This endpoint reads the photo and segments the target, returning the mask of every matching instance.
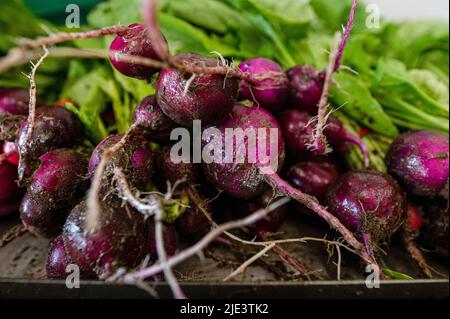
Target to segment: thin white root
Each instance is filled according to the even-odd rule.
[[[163,270],[165,278],[169,285],[176,299],[186,299],[185,295],[178,283],[176,278],[173,273],[171,266],[168,265],[167,260],[167,256],[164,245],[162,216],[163,218],[163,207],[161,201],[157,199],[158,207],[156,213],[154,217],[155,223],[155,235],[156,247],[159,261],[162,266],[163,264]]]
[[[104,151],[100,162],[95,172],[94,178],[92,182],[91,186],[88,192],[87,201],[87,206],[86,227],[88,231],[94,231],[97,225],[99,219],[100,211],[100,206],[98,197],[101,187],[103,176],[110,158],[125,145],[129,137],[135,134],[136,129],[139,125],[138,123],[134,123],[130,128],[123,136],[120,141],[108,149]]]
[[[163,203],[166,199],[154,194],[147,196],[146,201],[148,203],[143,203],[132,194],[125,176],[121,169],[115,166],[114,174],[122,194],[122,198],[126,200],[135,208],[146,216],[154,215],[155,227],[155,236],[156,248],[160,264],[164,265],[163,271],[167,282],[169,285],[176,299],[187,299],[180,287],[173,273],[171,268],[167,263],[167,256],[164,245],[163,228],[162,218],[164,214]]]
[[[328,109],[329,105],[328,101],[332,79],[333,74],[339,47],[339,43],[341,42],[341,34],[337,33],[334,38],[333,48],[329,56],[328,66],[327,66],[323,88],[322,94],[318,106],[318,110],[317,121],[313,136],[312,149],[320,153],[321,154],[325,154],[329,152],[330,148],[324,133],[329,114]]]
[[[241,273],[249,266],[263,256],[269,251],[276,245],[275,243],[271,243],[265,247],[259,252],[257,253],[247,260],[242,264],[234,271],[229,275],[222,280],[224,282],[228,281],[234,277]]]
[[[263,218],[272,211],[280,207],[290,201],[290,199],[285,197],[275,202],[265,209],[261,209],[243,219],[228,222],[213,229],[194,245],[182,251],[176,255],[168,259],[165,266],[159,263],[151,266],[143,270],[136,271],[128,274],[124,277],[124,282],[129,283],[137,282],[135,280],[143,279],[154,276],[154,275],[163,271],[164,267],[172,267],[187,259],[201,251],[211,242],[225,231],[233,229],[240,228],[250,225]]]
[[[36,99],[37,101],[36,94],[36,86],[35,77],[37,70],[42,64],[45,59],[49,53],[48,49],[44,45],[43,48],[44,53],[37,62],[36,64],[30,63],[32,64],[32,68],[31,72],[28,77],[30,81],[30,92],[29,107],[28,124],[26,138],[26,144],[30,140],[34,127],[35,119]]]

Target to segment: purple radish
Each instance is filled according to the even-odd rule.
[[[307,161],[298,163],[290,167],[286,174],[286,179],[291,185],[305,193],[306,193],[315,197],[322,203],[324,202],[328,188],[337,181],[339,177],[339,173],[337,168],[329,163],[316,161]]]
[[[35,124],[29,139],[27,141],[28,120],[24,120],[21,125],[16,143],[20,156],[19,169],[18,167],[19,179],[30,176],[34,170],[37,158],[47,152],[58,148],[75,146],[82,142],[84,135],[84,129],[82,124],[76,115],[64,108],[60,107],[54,107],[45,106],[36,109]]]
[[[46,269],[47,277],[51,279],[62,279],[67,277],[66,268],[70,263],[64,247],[64,242],[60,234],[52,243],[50,249],[48,253],[46,265]]]
[[[5,88],[0,90],[0,115],[4,114],[21,115],[27,115],[29,108],[29,98],[30,94],[28,90],[21,88]]]
[[[132,268],[138,265],[148,252],[148,230],[145,222],[143,216],[132,209],[124,208],[118,200],[112,199],[107,203],[101,202],[100,220],[96,227],[93,231],[87,231],[86,226],[86,218],[87,208],[85,202],[80,203],[70,212],[63,229],[63,238],[66,251],[71,261],[79,266],[81,272],[88,273],[94,271],[100,278],[114,273],[120,267]]]
[[[88,186],[87,179],[87,167],[86,162],[82,156],[72,150],[66,149],[59,149],[61,150],[50,151],[39,158],[41,165],[32,176],[30,184],[20,206],[20,216],[27,229],[36,234],[47,237],[51,237],[61,232],[62,227],[70,209],[83,195]]]
[[[169,141],[171,131],[178,126],[174,122],[163,113],[156,100],[156,95],[151,95],[146,97],[139,103],[134,112],[133,117],[133,123],[140,123],[142,128],[142,132],[148,140],[158,143],[165,142]]]
[[[259,209],[268,207],[273,202],[277,199],[272,190],[268,190],[252,200],[235,200],[231,201],[230,209],[234,218],[243,218],[253,213]],[[285,219],[287,211],[287,206],[282,206],[268,214],[264,219],[260,220],[254,224],[247,227],[249,232],[261,238],[264,238],[266,234],[277,231],[281,226]]]
[[[0,158],[0,218],[6,216],[13,214],[19,211],[19,205],[25,189],[18,186],[16,182],[18,178],[17,172],[17,168],[6,160]]]
[[[170,157],[171,146],[162,146],[157,153],[155,163],[155,176],[154,181],[161,189],[166,190],[167,182],[170,182],[172,186],[178,181],[184,180],[184,183],[178,189],[185,193],[188,197],[195,196],[200,200],[201,200],[200,196],[192,186],[196,184],[199,179],[201,166],[198,164],[189,162],[187,163],[181,162],[176,164]],[[196,204],[197,203],[192,203],[175,221],[175,225],[178,233],[185,236],[205,234],[210,228],[210,222]]]
[[[191,204],[182,215],[177,218],[174,223],[176,229],[179,234],[183,236],[201,236],[205,234],[209,231],[211,227],[211,223],[201,210],[195,204]]]
[[[259,143],[256,141],[255,145],[251,145],[246,138],[243,147],[256,156],[254,163],[249,163],[247,155],[243,163],[238,163],[236,149],[240,147],[236,135],[232,141],[234,154],[226,154],[223,148],[223,157],[233,155],[232,161],[228,163],[224,161],[216,163],[204,164],[204,170],[208,178],[218,189],[223,191],[233,197],[246,199],[255,197],[261,193],[264,189],[264,176],[260,171],[262,166],[271,166],[259,155],[268,156],[268,159],[276,157],[278,163],[277,167],[273,167],[275,172],[281,169],[285,157],[284,148],[284,142],[281,133],[281,129],[273,116],[266,110],[255,105],[248,107],[238,103],[233,109],[228,119],[224,121],[221,125],[217,127],[221,134],[222,141],[222,146],[226,145],[225,134],[226,128],[240,128],[243,130],[249,129],[253,131],[256,137],[258,129],[263,130],[266,134],[266,140]],[[206,140],[207,144],[216,143],[210,140],[213,136],[209,136]],[[265,149],[258,150],[258,144],[262,144]],[[271,137],[271,128],[276,135]],[[266,144],[268,139],[270,139],[269,145]]]
[[[347,228],[334,216],[318,203],[317,199],[298,190],[285,181],[275,172],[280,169],[284,159],[284,144],[280,126],[272,115],[261,107],[254,106],[248,107],[238,104],[233,110],[229,118],[218,127],[216,133],[222,136],[215,135],[212,129],[206,135],[204,154],[212,147],[212,158],[217,160],[210,163],[204,162],[204,171],[209,180],[220,190],[236,198],[254,198],[262,192],[267,183],[271,185],[275,191],[298,201],[306,206],[325,220],[332,227],[339,231],[351,246],[357,249],[358,253],[366,263],[375,263],[374,258],[362,248],[361,244]],[[239,128],[243,131],[255,129],[259,129],[266,132],[265,136],[258,134],[258,138],[250,144],[248,138],[242,143],[219,143],[218,139],[225,139],[223,133],[226,128]],[[263,154],[269,157],[269,161],[259,156],[255,156],[256,161],[248,161],[241,162],[241,151],[243,147],[251,154]],[[234,147],[225,151],[225,146],[238,144],[238,148]],[[274,155],[278,157],[278,164],[273,160]],[[268,136],[272,138],[270,142],[266,141]],[[220,161],[223,156],[225,160]],[[267,129],[272,129],[267,133]]]
[[[158,151],[155,157],[155,181],[161,189],[165,189],[167,185],[167,182],[170,182],[172,186],[178,181],[184,180],[185,185],[191,185],[195,184],[198,180],[200,173],[201,168],[199,164],[189,162],[185,163],[183,162],[175,163],[171,157],[171,146],[162,146]]]
[[[449,258],[449,219],[448,207],[447,203],[443,213],[442,209],[438,209],[438,212],[434,212],[426,211],[434,215],[432,219],[424,230],[423,234],[423,238],[425,246],[430,250],[439,255],[445,257]]]
[[[300,65],[294,67],[287,71],[287,75],[289,82],[289,94],[288,103],[290,107],[300,110],[303,110],[313,115],[317,115],[318,105],[322,94],[325,75],[324,72],[319,72],[311,66],[305,65]]]
[[[306,112],[297,110],[288,110],[281,113],[279,117],[279,123],[282,128],[287,150],[289,154],[294,154],[312,152],[310,146],[313,142],[314,131],[316,127],[316,124],[313,120],[313,116]],[[343,144],[347,142],[353,143],[359,147],[364,156],[365,166],[369,166],[369,159],[368,152],[366,147],[359,137],[353,136],[347,132],[341,122],[332,116],[329,116],[324,132],[331,145],[339,150],[341,149]]]
[[[167,224],[163,224],[163,237],[164,245],[167,256],[171,256],[175,255],[177,247],[177,234],[174,226]],[[158,259],[155,236],[155,225],[152,220],[148,225],[148,253],[153,261]]]
[[[448,198],[449,173],[449,140],[448,135],[439,132],[422,130],[424,131],[418,131],[408,132],[401,135],[391,144],[386,159],[389,172],[403,184],[406,189],[416,195],[424,196],[428,197],[441,196]]]
[[[259,105],[262,106],[272,112],[275,112],[280,110],[287,98],[288,94],[288,88],[287,79],[281,67],[275,62],[266,58],[256,57],[242,62],[239,66],[240,70],[247,73],[255,78],[269,74],[274,73],[282,75],[282,78],[268,78],[258,81],[254,84],[250,86],[246,81],[241,81],[240,87],[239,98],[241,100],[252,100]]]
[[[154,50],[145,31],[145,25],[135,23],[130,25],[126,31],[122,34],[119,34],[112,42],[109,48],[109,54],[112,65],[121,73],[127,76],[146,80],[150,80],[153,75],[159,71],[153,68],[121,60],[121,55],[128,56],[135,56],[158,60],[158,56]]]
[[[151,182],[151,178],[153,174],[153,152],[150,143],[141,136],[135,136],[129,141],[119,150],[118,150],[108,162],[104,176],[105,182],[110,183],[114,175],[114,167],[116,166],[122,168],[126,174],[129,181],[134,187],[140,188],[144,188],[147,184]],[[92,153],[88,167],[89,176],[94,177],[95,171],[101,160],[104,151],[110,148],[121,140],[121,135],[110,135],[98,144]]]
[[[375,171],[353,171],[343,175],[336,184],[331,187],[327,196],[327,201],[330,211],[350,230],[364,240],[370,240],[374,243],[382,242],[389,239],[404,221],[406,212],[406,204],[405,195],[395,180],[388,175]]]
[[[308,125],[312,120],[312,116],[306,112],[302,111],[292,110],[288,110],[281,113],[278,118],[280,125],[282,129],[284,140],[286,144],[286,148],[288,153],[308,153],[310,148],[309,146],[312,141],[312,137],[314,133],[314,129],[313,125]]]
[[[67,255],[62,235],[58,235],[52,243],[47,256],[46,266],[46,270],[47,278],[52,279],[64,279],[71,274],[71,268],[67,268],[68,265],[74,264]],[[81,272],[80,275],[81,278],[95,278],[95,273],[91,272],[89,273],[85,273]],[[66,273],[66,268],[68,271]]]
[[[181,72],[175,69],[168,68],[161,71],[157,82],[157,96],[158,104],[166,115],[178,124],[188,127],[193,126],[193,120],[201,120],[203,125],[213,124],[218,123],[225,119],[233,107],[238,96],[239,80],[235,78],[226,78],[225,76],[214,74],[198,74],[194,75]],[[178,61],[186,65],[193,65],[201,67],[216,67],[218,64],[218,60],[191,53],[183,53],[176,56]]]

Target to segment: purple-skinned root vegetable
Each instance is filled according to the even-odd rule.
[[[189,207],[173,222],[178,233],[183,236],[201,236],[206,234],[211,229],[212,221],[210,215],[210,204],[206,201],[203,193],[201,194],[193,187],[186,187],[182,192],[189,200]]]
[[[317,161],[312,160],[298,163],[290,167],[286,173],[286,179],[290,184],[303,192],[315,197],[322,203],[324,202],[328,189],[339,179],[339,172],[336,166],[327,161]]]
[[[312,115],[317,115],[319,102],[322,94],[325,75],[324,72],[319,72],[311,66],[305,65],[299,65],[290,69],[286,72],[289,82],[289,94],[288,103],[290,107],[308,112]]]
[[[273,190],[268,189],[253,200],[235,200],[231,201],[230,210],[232,214],[236,219],[245,217],[253,213],[259,209],[266,208],[272,203],[278,199],[274,194]],[[265,239],[265,235],[276,231],[280,228],[285,219],[287,211],[287,206],[285,205],[271,212],[263,219],[247,227],[248,231],[252,234]]]
[[[4,88],[0,90],[0,115],[4,114],[21,115],[27,115],[29,107],[29,98],[30,94],[27,89],[19,88]]]
[[[63,227],[63,239],[67,254],[71,261],[79,266],[81,272],[89,273],[93,271],[101,278],[113,274],[119,267],[131,268],[137,266],[142,260],[148,252],[148,229],[143,216],[127,206],[121,206],[121,202],[117,199],[110,198],[107,203],[101,201],[100,206],[101,209],[99,222],[93,231],[88,231],[86,227],[86,221],[87,207],[84,201],[72,209]]]
[[[104,183],[109,184],[112,180],[114,176],[114,166],[120,167],[123,170],[131,184],[135,187],[143,189],[149,182],[150,184],[153,173],[153,153],[150,142],[140,135],[132,137],[125,145],[112,156],[108,162],[106,168],[103,178]],[[98,144],[92,153],[88,167],[88,172],[91,179],[95,176],[95,171],[101,160],[104,151],[110,148],[121,140],[121,135],[110,135]]]
[[[159,105],[165,114],[175,122],[183,126],[190,127],[193,125],[193,120],[201,120],[203,125],[215,124],[220,122],[225,119],[232,109],[238,96],[239,80],[235,78],[226,78],[225,76],[216,74],[198,74],[194,75],[182,72],[171,68],[161,70],[157,83],[157,100]],[[219,62],[215,59],[191,53],[183,53],[176,56],[178,62],[187,65],[194,65],[202,67],[217,67]]]
[[[67,277],[66,268],[70,263],[64,247],[64,242],[61,235],[53,241],[50,248],[47,256],[46,269],[47,278],[54,279],[62,279]]]
[[[313,196],[306,194],[295,188],[280,177],[277,173],[281,167],[284,160],[284,144],[280,126],[272,115],[261,107],[254,106],[248,107],[238,104],[233,110],[229,118],[219,126],[204,133],[205,143],[203,155],[212,160],[210,164],[204,160],[204,170],[207,177],[218,189],[233,197],[240,198],[254,198],[264,190],[264,186],[268,184],[277,192],[300,202],[324,219],[329,225],[340,233],[351,246],[355,248],[359,256],[367,263],[376,264],[374,258],[365,250],[363,245],[355,237],[339,220],[325,209]],[[224,137],[226,128],[239,128],[244,132],[259,131],[267,134],[258,133],[256,139],[249,138],[243,142],[236,143],[234,138],[226,143],[219,143]],[[255,154],[254,158],[246,157],[241,163],[242,149],[250,154]],[[225,152],[225,146],[236,145],[240,148],[233,147],[230,152]],[[235,133],[230,137],[236,137]],[[261,154],[266,155],[261,158]]]
[[[254,78],[260,77],[272,73],[281,75],[281,76],[263,79],[253,84],[250,84],[245,81],[241,81],[240,87],[239,98],[241,100],[252,100],[259,105],[262,106],[272,112],[279,111],[286,101],[288,94],[288,81],[281,67],[274,61],[265,58],[257,57],[242,62],[239,66],[240,70],[249,74]]]
[[[449,209],[447,199],[442,201],[429,203],[425,208],[427,219],[426,225],[422,229],[421,243],[429,250],[438,255],[444,257],[449,257]]]
[[[316,123],[314,120],[312,115],[304,111],[294,110],[288,110],[281,113],[278,119],[283,132],[283,136],[285,140],[287,153],[294,155],[300,153],[315,153],[310,149],[313,142],[314,133],[316,128]],[[365,162],[365,166],[369,166],[369,159],[368,152],[366,147],[359,137],[349,134],[345,129],[341,122],[332,116],[329,116],[327,122],[324,133],[331,145],[338,150],[341,149],[343,144],[347,142],[357,145],[360,149],[364,156]]]
[[[17,182],[18,177],[17,172],[17,168],[6,160],[0,158],[0,218],[6,216],[13,214],[19,211],[19,207],[21,199],[26,189],[18,187]]]
[[[52,204],[44,199],[43,199],[37,195],[26,193],[20,204],[20,217],[27,230],[36,235],[41,237],[50,238],[54,237],[59,234],[70,210],[70,207],[59,209],[54,208]]]
[[[112,42],[109,48],[109,52],[110,60],[115,69],[127,76],[139,79],[150,80],[153,75],[158,72],[158,70],[150,67],[141,65],[134,63],[122,61],[120,55],[135,56],[157,60],[159,59],[151,44],[144,25],[136,23],[130,25],[126,31],[116,37]]]
[[[87,165],[84,156],[70,149],[61,149],[52,151],[46,153],[39,158],[41,164],[31,178],[30,184],[20,206],[20,216],[27,229],[36,234],[47,237],[51,237],[61,232],[61,228],[70,210],[83,195],[88,186]]]
[[[442,196],[448,199],[449,171],[449,138],[446,134],[434,131],[423,130],[408,132],[401,135],[391,144],[386,157],[386,162],[389,172],[409,191],[416,195],[429,197]]]
[[[167,256],[171,256],[175,255],[177,247],[177,233],[174,226],[169,224],[163,224],[163,237],[164,245]],[[158,259],[155,236],[155,225],[153,221],[148,223],[148,253],[153,261]]]
[[[155,182],[161,189],[165,190],[168,182],[173,186],[177,181],[183,181],[181,187],[194,185],[198,180],[201,168],[200,164],[194,163],[190,161],[182,162],[176,162],[171,156],[171,146],[161,146],[158,150],[155,156]]]
[[[36,114],[31,135],[27,141],[28,127],[29,124],[27,119],[22,122],[20,128],[18,137],[16,143],[20,156],[20,160],[18,170],[20,180],[31,175],[36,167],[38,157],[49,151],[59,148],[68,147],[79,145],[82,141],[84,136],[84,129],[82,124],[76,115],[64,108],[58,107],[44,106],[36,109]]]
[[[204,146],[204,150],[210,145],[215,146],[217,142],[215,139],[220,138],[222,142],[221,154],[213,154],[213,149],[210,154],[214,156],[220,155],[222,160],[203,164],[204,170],[207,177],[218,189],[223,191],[233,197],[246,199],[256,197],[264,190],[265,182],[264,174],[261,173],[261,168],[265,167],[269,169],[273,172],[279,172],[283,164],[285,155],[283,138],[281,133],[281,129],[276,120],[268,111],[261,107],[255,105],[248,107],[238,103],[233,109],[228,119],[224,121],[221,125],[216,128],[220,131],[220,136],[216,137],[212,134],[207,136],[204,141],[207,145]],[[255,139],[255,143],[250,143],[248,137],[247,139],[236,131],[231,140],[227,141],[225,131],[231,128],[241,128],[244,132],[247,130],[254,133]],[[226,154],[225,144],[233,145],[233,154]],[[242,161],[238,160],[241,156],[245,156]],[[247,155],[253,154],[253,160]],[[265,136],[260,135],[260,131],[264,132]],[[243,144],[238,140],[242,138]],[[227,157],[232,160],[227,160]]]
[[[71,268],[67,268],[72,262],[69,258],[66,252],[62,235],[57,236],[52,243],[47,256],[46,266],[46,270],[47,278],[52,279],[65,279],[69,275],[72,270]],[[89,273],[80,273],[80,278],[95,278],[95,273],[91,272]]]
[[[144,136],[149,140],[156,143],[161,143],[169,141],[171,131],[178,126],[177,124],[164,114],[158,104],[155,95],[151,95],[146,97],[139,103],[134,112],[133,117],[133,123],[140,123],[140,127]]]
[[[406,212],[406,204],[405,195],[395,180],[388,175],[375,171],[352,171],[343,175],[336,184],[331,187],[327,196],[327,201],[330,211],[351,231],[361,238],[366,235],[370,235],[372,242],[375,243],[386,241],[390,238],[404,221]]]

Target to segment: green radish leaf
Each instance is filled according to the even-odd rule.
[[[411,276],[398,272],[391,270],[387,268],[383,268],[383,273],[388,276],[392,278],[392,279],[403,280],[415,280]]]
[[[382,107],[376,99],[372,95],[366,83],[359,77],[346,72],[341,72],[334,75],[334,79],[337,83],[337,85],[332,87],[330,94],[334,104],[340,107],[342,111],[350,117],[364,126],[369,128],[374,131],[386,136],[393,137],[399,134],[397,129],[389,117],[384,111]]]

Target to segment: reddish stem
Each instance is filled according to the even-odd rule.
[[[309,208],[327,222],[332,228],[337,230],[343,237],[356,251],[361,258],[368,264],[377,265],[376,261],[369,255],[362,244],[355,238],[354,234],[347,229],[337,218],[327,211],[324,207],[320,205],[317,199],[307,194],[306,194],[295,188],[281,178],[276,173],[271,175],[266,175],[268,182],[276,188],[279,191],[285,195],[296,200]]]
[[[303,265],[288,252],[278,245],[275,245],[272,249],[274,253],[275,253],[285,262],[291,266],[296,270],[297,270],[300,275],[301,276],[309,280],[311,279],[305,266]],[[269,240],[266,233],[261,233],[257,235],[264,241],[269,241]]]
[[[358,4],[358,0],[353,0],[353,2],[349,15],[346,27],[345,28],[342,40],[339,46],[339,47],[335,63],[334,68],[333,67],[334,72],[338,71],[341,65],[342,60],[344,51],[348,41],[351,31],[353,27],[355,15]]]

